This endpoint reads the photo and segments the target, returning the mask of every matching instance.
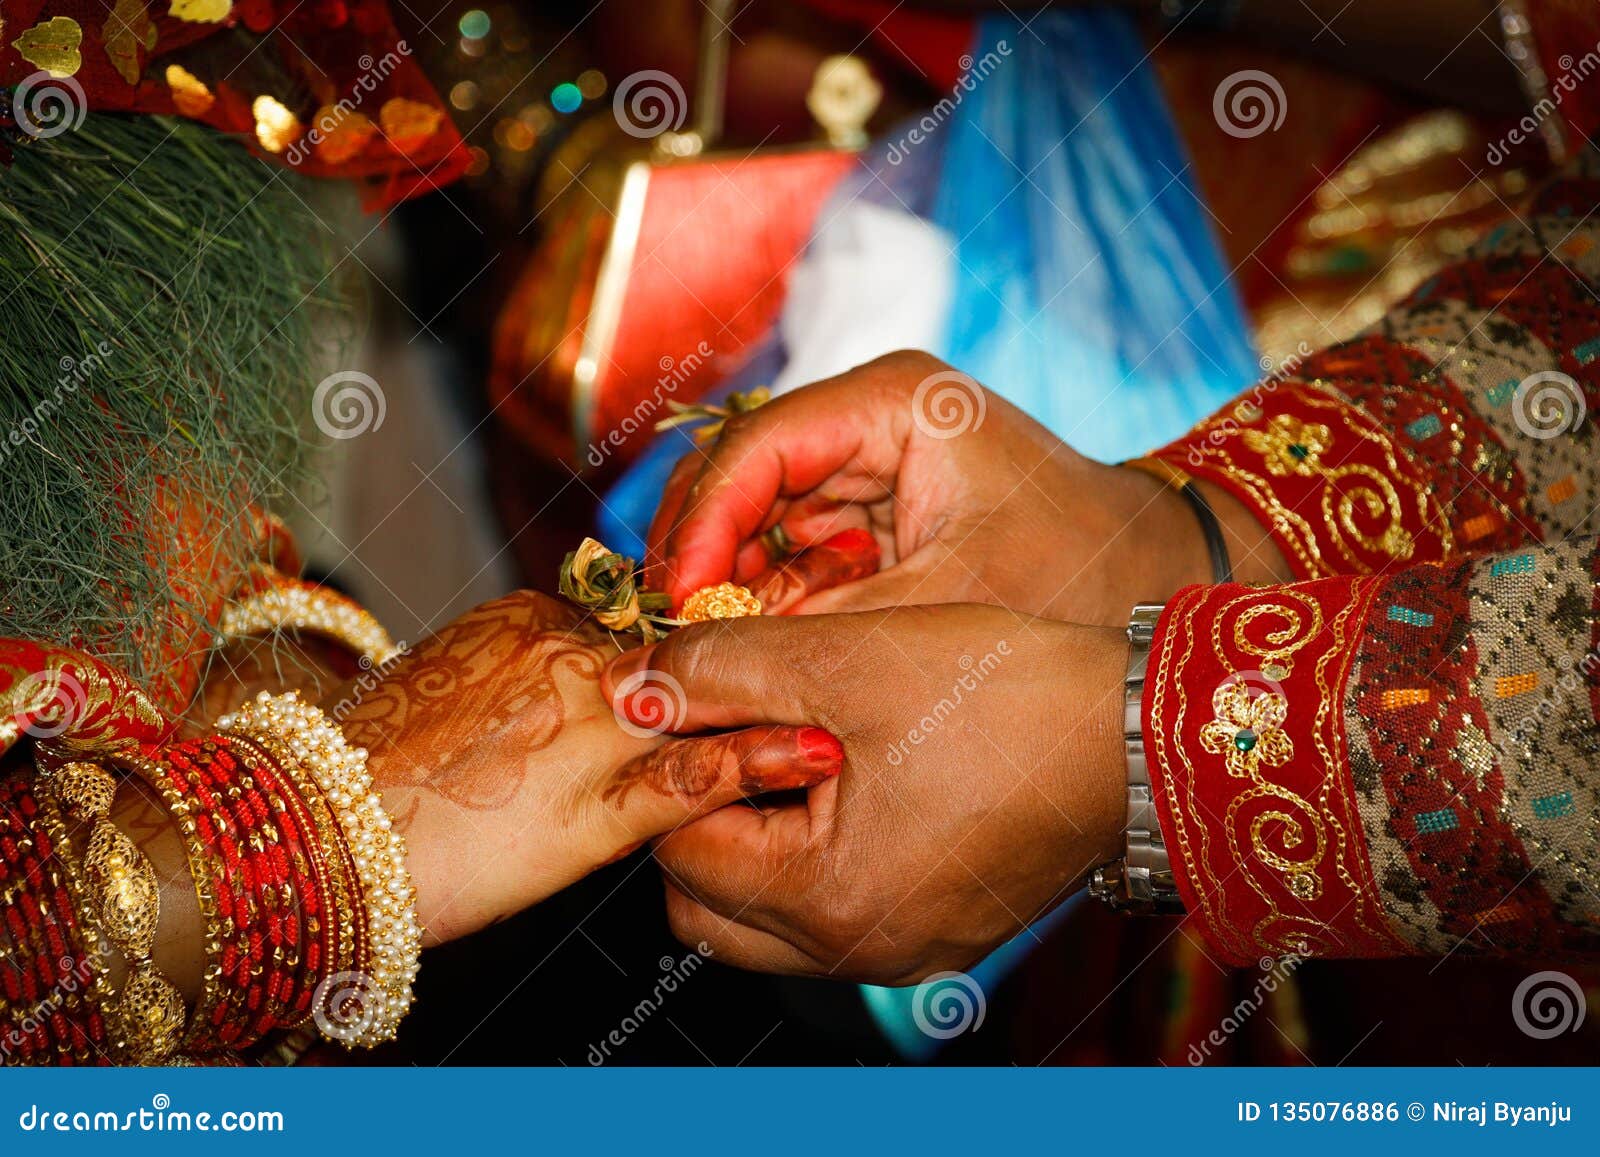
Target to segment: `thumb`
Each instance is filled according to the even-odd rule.
[[[845,755],[839,740],[819,727],[759,726],[715,736],[674,739],[624,764],[600,793],[602,800],[620,808],[632,839],[647,839],[670,832],[687,822],[740,799],[769,792],[810,788],[840,774]]]
[[[675,631],[664,640],[616,655],[601,674],[601,686],[623,728],[637,735],[681,734],[770,723],[804,725],[813,721],[801,693],[812,680],[786,656],[805,652],[804,642],[814,628],[810,620],[780,617],[757,616],[692,625]]]

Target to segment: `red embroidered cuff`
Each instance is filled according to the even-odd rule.
[[[1381,580],[1345,577],[1262,590],[1235,585],[1185,588],[1169,603],[1156,632],[1145,689],[1144,728],[1154,797],[1180,893],[1214,952],[1237,965],[1285,953],[1355,957],[1395,956],[1409,951],[1389,928],[1368,859],[1349,763],[1341,704],[1362,629]]]

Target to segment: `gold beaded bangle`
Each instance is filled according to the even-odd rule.
[[[157,793],[181,836],[202,922],[206,964],[202,977],[201,992],[189,1018],[189,1030],[182,1038],[187,1041],[198,1027],[207,1023],[213,1010],[227,999],[223,962],[226,945],[220,925],[210,870],[211,856],[201,837],[188,800],[169,780],[166,770],[153,760],[142,756],[118,755],[117,762],[136,775]]]
[[[40,774],[40,782],[70,818],[89,827],[88,845],[81,867],[93,894],[101,931],[125,960],[130,973],[118,993],[103,1006],[115,1056],[128,1064],[161,1064],[176,1050],[189,1011],[181,994],[155,966],[152,956],[160,915],[160,887],[148,857],[108,819],[116,790],[116,778],[97,764],[77,760]]]
[[[218,731],[253,740],[276,740],[319,787],[338,817],[346,846],[355,863],[367,925],[369,968],[361,972],[330,975],[317,995],[316,1023],[325,1036],[345,1044],[372,1046],[392,1038],[411,1003],[420,950],[421,928],[416,917],[416,897],[405,863],[405,842],[383,809],[366,766],[366,750],[350,747],[336,724],[321,711],[301,701],[296,691],[275,697],[263,691],[239,709],[217,721]]]

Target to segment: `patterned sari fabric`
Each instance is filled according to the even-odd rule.
[[[1348,957],[1448,954],[1463,945],[1504,953],[1556,957],[1600,950],[1600,895],[1592,886],[1600,845],[1592,820],[1600,805],[1600,436],[1600,158],[1587,151],[1549,188],[1482,239],[1468,259],[1424,283],[1376,326],[1264,383],[1154,457],[1230,491],[1260,516],[1302,581],[1282,587],[1187,588],[1168,605],[1155,641],[1145,702],[1145,730],[1162,822],[1184,899],[1214,952],[1235,964],[1284,953]],[[1568,98],[1566,132],[1588,140],[1596,126],[1579,99]],[[1586,49],[1600,42],[1600,13],[1586,19]]]

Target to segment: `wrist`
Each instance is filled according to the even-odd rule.
[[[1126,804],[1122,685],[1128,653],[1125,632],[1116,628],[1055,624],[1062,636],[1054,649],[1060,659],[1053,682],[1066,717],[1057,720],[1054,734],[1068,737],[1060,745],[1058,796],[1062,811],[1074,821],[1074,868],[1087,868],[1121,854]]]

